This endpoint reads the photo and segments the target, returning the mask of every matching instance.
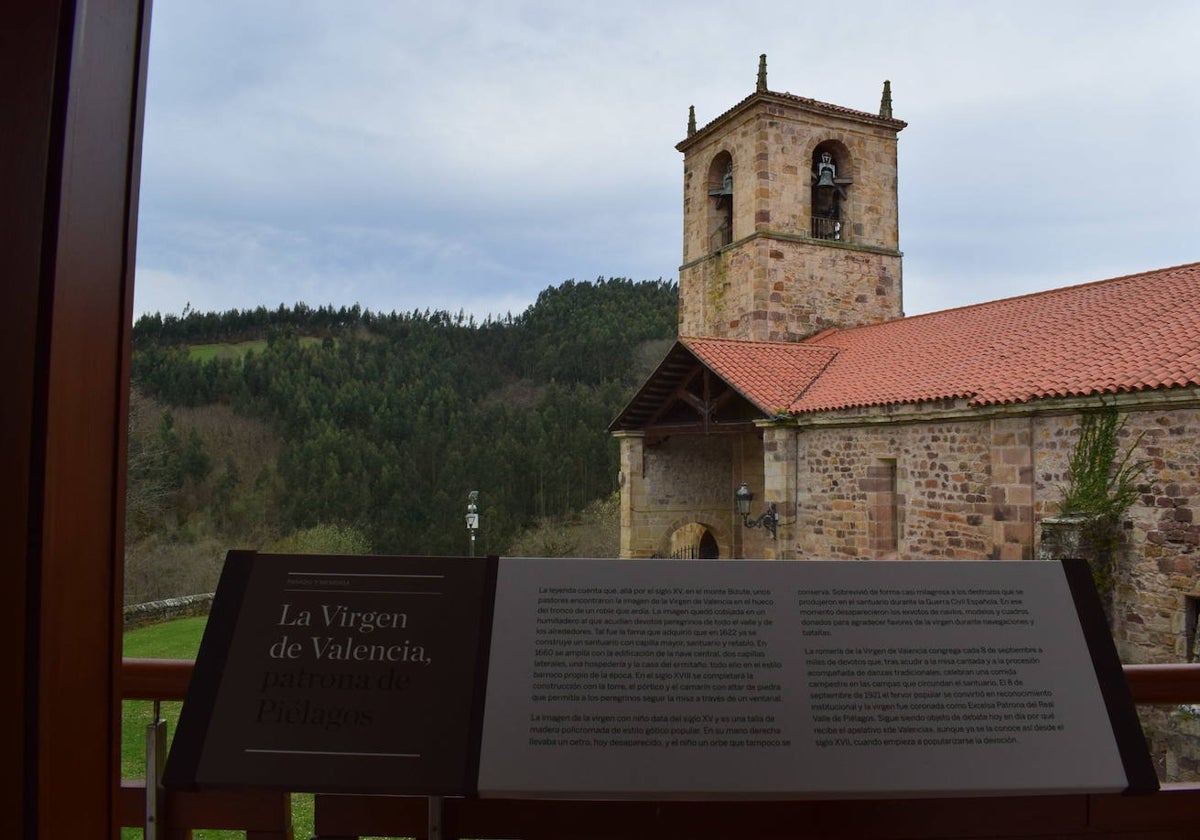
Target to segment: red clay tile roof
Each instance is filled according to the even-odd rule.
[[[768,414],[788,411],[796,397],[814,381],[837,354],[836,349],[805,344],[778,342],[758,342],[680,337],[680,342],[702,362],[745,397]]]
[[[870,121],[891,124],[899,130],[907,126],[905,121],[890,117],[884,117],[877,113],[867,112],[796,95],[789,92],[768,91],[767,93],[790,101],[813,110],[837,114]]]
[[[973,405],[1017,403],[1052,397],[1081,396],[1200,385],[1200,263],[1196,263],[862,327],[827,331],[798,344],[686,338],[680,340],[710,368],[769,415],[784,409],[796,413],[961,398]]]

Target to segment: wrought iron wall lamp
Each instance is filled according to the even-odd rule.
[[[777,539],[778,512],[775,503],[770,503],[766,511],[756,519],[751,520],[749,516],[751,502],[754,500],[754,494],[743,481],[735,492],[736,511],[742,516],[744,526],[748,528],[761,527],[768,531],[773,539]]]

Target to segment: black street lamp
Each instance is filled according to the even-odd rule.
[[[778,512],[775,503],[770,503],[766,511],[756,519],[751,520],[749,516],[751,503],[755,495],[743,481],[735,492],[736,511],[742,517],[744,526],[750,528],[761,527],[768,531],[773,539],[777,539]]]
[[[466,526],[469,532],[470,542],[470,556],[475,557],[475,545],[476,533],[479,527],[479,515],[477,511],[477,503],[479,491],[474,490],[469,492],[466,518]]]

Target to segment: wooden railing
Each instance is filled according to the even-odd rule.
[[[812,218],[812,237],[816,239],[836,241],[841,240],[841,234],[843,227],[843,221],[839,219],[835,219],[816,216]]]
[[[1066,794],[1012,797],[833,801],[746,802],[615,802],[445,799],[441,834],[447,838],[522,838],[528,840],[621,838],[625,840],[673,840],[751,835],[769,838],[1002,838],[1191,838],[1200,836],[1200,783],[1166,784],[1160,792],[1144,796]],[[264,791],[170,793],[165,799],[165,818],[158,823],[159,837],[182,840],[199,828],[244,830],[248,840],[289,840],[293,838],[288,794]],[[375,835],[429,839],[429,800],[419,797],[316,795],[314,837],[329,840]],[[1200,665],[1127,665],[1123,668],[1135,702],[1140,704],[1200,703]],[[193,668],[192,661],[125,659],[121,672],[124,699],[183,700]],[[146,783],[140,780],[122,782],[120,816],[122,826],[142,827],[146,812]]]
[[[189,792],[177,791],[162,795],[161,816],[156,827],[158,839],[190,840],[193,829],[245,830],[247,840],[293,840],[290,794],[273,791],[211,791]],[[122,698],[158,701],[184,700],[195,662],[188,660],[127,659],[123,661],[121,676]],[[143,780],[122,780],[118,804],[118,814],[121,827],[144,827],[148,810],[147,781]]]

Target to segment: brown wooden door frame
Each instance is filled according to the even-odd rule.
[[[0,352],[8,384],[0,419],[0,449],[5,491],[0,513],[5,579],[0,589],[0,633],[17,666],[4,687],[6,714],[0,716],[0,757],[6,781],[0,812],[0,833],[13,838],[116,837],[115,806],[119,775],[117,733],[122,579],[125,435],[134,254],[150,0],[18,0],[6,8],[0,41],[0,259]]]

